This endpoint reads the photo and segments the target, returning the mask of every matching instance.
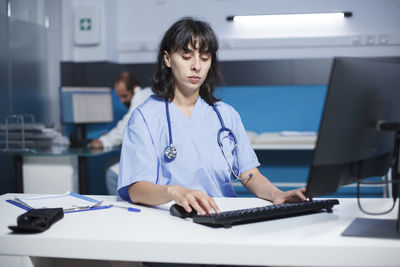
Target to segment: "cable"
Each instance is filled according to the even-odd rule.
[[[393,199],[393,204],[391,208],[389,210],[381,212],[371,212],[367,211],[362,207],[360,199],[360,184],[362,183],[358,177],[357,180],[357,201],[359,209],[365,214],[370,215],[382,215],[387,214],[393,210],[395,206],[397,197]],[[382,181],[382,184],[386,184],[392,182],[390,181]],[[366,183],[364,182],[363,182],[364,184]],[[371,182],[370,184],[372,184]],[[377,184],[376,182],[375,184]],[[397,184],[397,181],[396,182]]]

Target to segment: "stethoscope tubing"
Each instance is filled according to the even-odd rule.
[[[166,113],[168,126],[169,136],[169,143],[171,147],[173,144],[171,124],[170,118],[169,105],[167,99],[166,102],[166,106],[165,104],[166,109]]]
[[[172,134],[172,130],[170,118],[169,105],[168,101],[167,100],[165,101],[166,105],[166,113],[168,126],[169,138],[169,145],[165,148],[164,153],[165,156],[168,162],[174,160],[177,154],[177,151],[173,144]]]
[[[233,181],[241,180],[245,180],[252,177],[252,173],[249,177],[244,178],[240,178],[240,165],[238,151],[237,140],[235,135],[232,130],[226,127],[224,123],[223,119],[218,109],[215,104],[212,106],[217,115],[221,125],[221,127],[218,131],[217,136],[217,143],[220,148],[223,155],[229,167],[231,172],[235,178]],[[234,150],[236,154],[237,163],[238,167],[237,175],[234,171],[226,156],[224,151],[223,146],[221,139],[221,134],[226,131],[230,137],[231,136],[233,140],[234,144]],[[165,103],[169,137],[169,145],[165,148],[164,153],[168,161],[174,160],[177,154],[176,149],[173,144],[172,131],[170,116],[169,107],[169,102],[166,98]]]

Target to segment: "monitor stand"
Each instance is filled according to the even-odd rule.
[[[343,236],[364,237],[381,238],[385,238],[400,239],[400,232],[397,227],[397,220],[372,219],[368,218],[356,218],[350,225],[342,234]]]
[[[344,236],[348,236],[380,238],[385,238],[400,239],[400,203],[398,203],[398,208],[397,219],[382,219],[360,218],[356,218],[350,225],[342,234]],[[400,123],[378,123],[378,129],[382,131],[395,131],[395,137],[393,154],[392,169],[392,185],[393,201],[397,201],[396,200],[398,196],[399,182],[399,157],[400,135]]]
[[[76,126],[76,130],[70,134],[70,147],[73,148],[79,148],[86,147],[87,145],[88,140],[86,138],[86,124],[78,124],[74,126]]]

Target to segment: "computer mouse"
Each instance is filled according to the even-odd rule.
[[[196,210],[192,208],[192,212],[188,213],[183,207],[177,204],[173,204],[170,208],[170,213],[173,217],[174,216],[181,218],[190,218],[198,214]]]

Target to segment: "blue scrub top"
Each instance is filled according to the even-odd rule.
[[[169,144],[169,136],[165,105],[165,100],[154,95],[149,98],[132,113],[123,135],[118,184],[118,193],[123,200],[130,201],[128,187],[135,182],[144,181],[162,185],[179,185],[194,190],[201,190],[213,197],[229,197],[236,196],[230,182],[231,171],[217,143],[217,133],[222,126],[213,108],[200,97],[196,102],[190,118],[186,117],[175,104],[170,102],[169,106],[173,143],[177,150],[177,157],[171,161],[165,158],[164,151]],[[241,174],[260,165],[255,153],[250,144],[239,115],[234,108],[224,102],[216,102],[217,107],[222,117],[226,127],[231,129],[237,138]],[[226,157],[237,174],[237,161],[232,138],[225,131],[221,136]]]

